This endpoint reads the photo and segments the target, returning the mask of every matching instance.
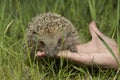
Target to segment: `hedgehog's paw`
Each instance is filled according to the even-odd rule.
[[[71,47],[70,45],[68,49],[72,52],[73,52],[77,53],[78,51],[75,45],[71,45]]]

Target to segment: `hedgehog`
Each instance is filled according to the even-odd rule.
[[[28,23],[27,34],[27,41],[28,47],[30,50],[30,55],[33,56],[35,55],[35,51],[39,51],[44,52],[49,56],[54,57],[59,51],[66,50],[70,50],[72,52],[76,52],[77,54],[77,50],[76,45],[80,44],[79,36],[77,31],[76,29],[71,22],[64,17],[63,17],[60,15],[55,13],[47,12],[49,13],[44,13],[40,14],[35,17],[32,18],[31,22]]]

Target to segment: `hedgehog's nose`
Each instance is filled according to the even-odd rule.
[[[53,50],[49,50],[48,56],[49,54],[50,57],[54,57],[55,55],[55,51]]]

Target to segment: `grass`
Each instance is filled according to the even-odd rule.
[[[31,80],[39,80],[43,79],[48,80],[64,80],[62,79],[68,80],[72,79],[73,80],[85,80],[83,79],[92,80],[105,80],[107,79],[112,80],[119,79],[120,77],[119,73],[120,75],[119,68],[116,72],[116,70],[109,69],[103,70],[99,68],[95,69],[91,67],[89,68],[85,66],[81,67],[74,65],[74,63],[69,63],[67,60],[66,62],[62,59],[61,58],[59,64],[57,64],[55,60],[47,60],[42,59],[39,63],[40,63],[40,65],[38,64],[30,63],[30,67],[26,66],[25,58],[23,50],[23,44],[22,44],[25,40],[25,33],[28,22],[30,21],[32,17],[40,13],[49,12],[54,12],[60,14],[70,20],[76,27],[80,35],[81,41],[83,44],[91,39],[90,33],[89,35],[88,25],[90,21],[95,20],[101,32],[114,39],[118,43],[119,49],[119,54],[120,52],[120,15],[119,17],[120,11],[120,0],[98,0],[100,1],[92,0],[33,0],[0,0],[0,80]]]

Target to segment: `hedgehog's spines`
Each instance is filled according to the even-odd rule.
[[[34,29],[38,30],[40,33],[41,35],[43,31],[41,33],[40,31],[42,30],[47,31],[45,33],[49,31],[50,32],[52,33],[53,31],[55,33],[59,31],[63,30],[63,27],[65,30],[65,27],[69,29],[72,28],[74,28],[71,22],[65,18],[60,15],[53,13],[50,12],[46,13],[40,14],[33,18],[32,17],[32,21],[29,23],[29,27],[30,26],[34,25]]]

